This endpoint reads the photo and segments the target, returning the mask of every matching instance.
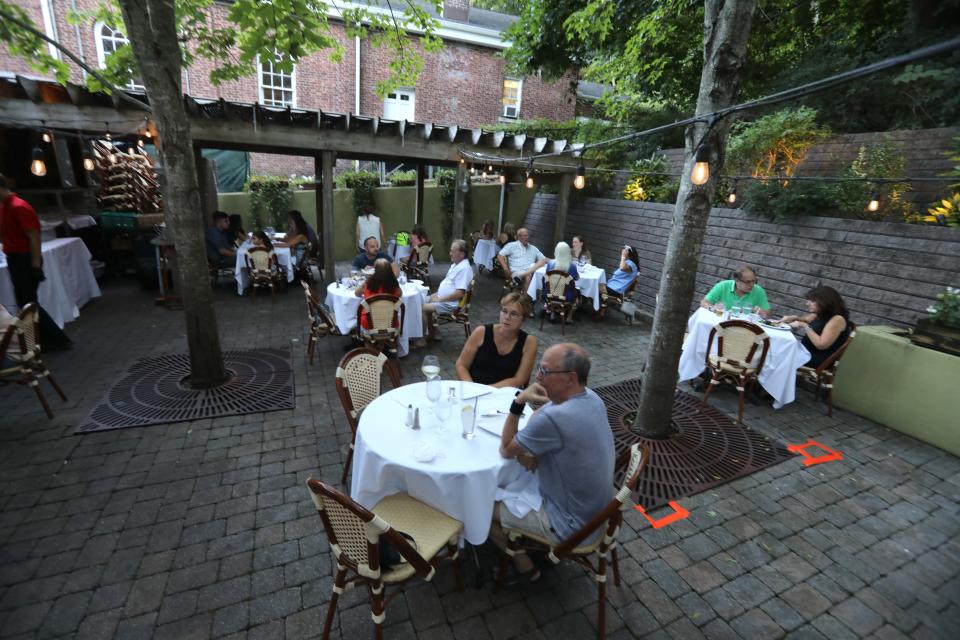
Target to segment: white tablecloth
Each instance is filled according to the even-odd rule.
[[[600,292],[599,285],[606,282],[606,275],[604,270],[592,265],[586,265],[579,271],[579,278],[576,282],[576,287],[582,296],[593,300],[593,306],[595,310],[600,310]],[[527,293],[532,299],[537,300],[537,294],[542,287],[546,271],[546,264],[536,271],[530,281]]]
[[[46,278],[38,287],[38,301],[59,327],[79,317],[79,308],[86,304],[91,298],[100,297],[101,293],[90,264],[91,255],[82,240],[74,237],[54,239],[42,243],[43,270]],[[0,302],[13,314],[18,308],[13,287],[8,271],[6,257],[0,252]]]
[[[246,264],[245,257],[250,246],[245,243],[238,248],[236,252],[235,277],[238,288],[238,294],[242,294],[245,289],[249,286],[249,276],[246,270]],[[277,247],[273,249],[277,257],[280,269],[286,272],[287,282],[292,282],[294,279],[294,259],[289,248],[285,247]]]
[[[774,399],[774,408],[778,409],[795,400],[796,370],[810,359],[810,353],[794,335],[791,331],[765,327],[759,324],[770,338],[770,347],[758,381],[761,385]],[[725,319],[706,309],[700,308],[691,317],[688,322],[688,336],[684,343],[681,357],[678,368],[680,381],[694,378],[702,372],[705,366],[707,340],[712,328]],[[716,353],[716,338],[713,347],[713,352]]]
[[[403,294],[402,298],[405,308],[404,322],[398,344],[398,357],[405,357],[409,351],[409,339],[423,337],[422,322],[422,308],[428,293],[428,289],[416,283],[409,282],[401,286]],[[326,304],[333,312],[338,329],[345,335],[356,327],[356,316],[362,299],[354,294],[354,289],[344,287],[335,282],[328,285],[327,290]]]
[[[493,261],[498,251],[498,247],[493,240],[481,239],[477,241],[474,253],[474,261],[476,265],[481,266],[488,270],[493,270]]]
[[[425,392],[425,382],[403,386],[385,393],[368,405],[361,415],[356,437],[352,471],[351,497],[370,509],[383,498],[398,492],[404,492],[464,523],[464,538],[473,545],[481,544],[487,539],[498,487],[522,485],[521,492],[539,504],[539,490],[535,474],[529,474],[513,459],[504,459],[499,452],[499,437],[477,427],[474,439],[463,439],[459,413],[452,411],[444,434],[438,434],[438,421],[432,413]],[[475,383],[462,383],[463,394],[469,397],[489,391],[493,392],[477,399],[479,415],[508,407],[516,389],[495,389]],[[413,456],[414,445],[422,438],[431,438],[440,455],[428,463],[417,462]],[[413,431],[405,426],[407,404],[420,408],[421,431]],[[441,392],[445,396],[449,387],[461,383],[444,380]],[[477,419],[503,422],[503,416]]]

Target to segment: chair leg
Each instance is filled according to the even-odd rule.
[[[344,465],[344,467],[341,480],[341,484],[345,485],[347,477],[351,464],[354,451],[354,445],[352,441],[348,450],[347,460]]]
[[[43,372],[43,376],[47,378],[48,380],[60,397],[62,401],[66,402],[67,398],[61,388],[56,382],[51,374],[44,364]]]
[[[714,374],[711,379],[707,384],[704,396],[701,402],[701,408],[706,406],[708,398],[712,391],[715,385],[714,382],[716,379],[716,374]]]
[[[745,400],[746,394],[749,384],[744,382],[740,379],[738,387],[739,396],[738,409],[738,424],[742,424],[742,419]]]
[[[384,587],[383,583],[378,581],[370,586],[371,602],[371,607],[375,628],[375,636],[376,640],[383,640],[383,622],[385,618],[384,609]]]
[[[502,588],[505,583],[508,571],[509,556],[504,552],[501,556],[499,569],[496,578],[495,585],[497,589]]]
[[[453,568],[458,592],[462,592],[464,588],[463,578],[461,568],[461,563],[458,551],[458,547],[456,542],[447,544],[447,552],[453,563]]]
[[[826,387],[825,392],[825,398],[827,405],[827,416],[832,418],[832,383],[830,386]]]
[[[611,550],[612,566],[614,578],[614,585],[620,588],[620,578],[618,556],[616,547]]]
[[[39,382],[31,373],[30,378],[29,386],[32,386],[49,419],[53,419],[54,415],[46,399],[39,386]]]
[[[605,605],[606,599],[605,597],[606,559],[601,555],[598,562],[598,569],[597,573],[598,581],[598,637],[601,640],[605,639]]]
[[[313,364],[314,354],[317,339],[315,335],[311,334],[308,341],[308,347],[307,352],[310,366]]]
[[[339,592],[343,589],[345,582],[346,569],[342,569],[337,572],[334,583],[333,591],[329,605],[322,636],[323,640],[328,640],[339,596]]]

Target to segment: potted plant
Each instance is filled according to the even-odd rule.
[[[945,291],[937,295],[937,303],[927,308],[929,316],[918,321],[910,339],[916,344],[955,355],[960,355],[960,289],[948,287]]]

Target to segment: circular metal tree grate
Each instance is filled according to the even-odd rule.
[[[289,350],[285,348],[224,352],[224,362],[232,377],[220,386],[210,389],[193,389],[183,383],[190,373],[188,355],[166,355],[139,359],[108,393],[106,399],[94,407],[84,424],[77,429],[77,434],[105,430],[287,409],[294,407],[294,389]]]
[[[640,505],[649,510],[686,496],[692,495],[775,464],[792,457],[783,445],[743,425],[739,425],[730,417],[709,405],[701,408],[699,399],[682,391],[676,391],[671,421],[675,432],[672,437],[662,440],[644,438],[631,431],[623,418],[635,412],[639,404],[641,381],[635,379],[594,389],[605,402],[615,441],[619,473],[623,473],[632,443],[643,442],[650,447],[651,457],[638,486]]]

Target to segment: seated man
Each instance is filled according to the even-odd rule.
[[[502,432],[500,452],[504,458],[515,458],[529,470],[538,473],[539,488],[543,501],[540,509],[518,518],[502,503],[495,506],[490,538],[504,549],[508,541],[501,525],[530,532],[558,543],[581,528],[602,510],[612,498],[615,455],[613,438],[604,403],[596,393],[585,387],[591,363],[583,348],[570,342],[550,346],[543,354],[536,376],[536,382],[519,393],[511,405]],[[540,576],[525,553],[512,558],[522,581],[533,582]],[[547,402],[531,416],[524,430],[518,433],[518,423],[527,402]],[[599,528],[587,541],[593,541],[603,533]]]
[[[518,281],[522,291],[527,291],[532,275],[538,268],[546,263],[547,259],[537,248],[529,243],[529,231],[525,228],[520,228],[517,232],[517,240],[506,244],[497,255],[497,259],[503,269],[507,279],[512,278]]]
[[[701,301],[700,306],[704,308],[712,308],[721,310],[736,307],[742,307],[748,312],[758,313],[765,318],[769,312],[769,304],[764,290],[757,282],[756,272],[749,266],[741,266],[734,274],[734,279],[720,281],[714,285]]]
[[[452,242],[450,249],[451,266],[438,288],[437,292],[430,296],[422,308],[423,335],[437,340],[434,330],[432,319],[434,313],[446,315],[452,314],[457,309],[459,302],[466,294],[473,279],[473,270],[467,258],[467,246],[465,240],[457,239]],[[426,343],[422,338],[413,343],[414,348],[424,347]]]
[[[352,263],[352,268],[358,271],[360,271],[368,267],[372,267],[378,259],[384,259],[390,263],[395,275],[399,275],[399,270],[398,266],[390,255],[380,250],[379,242],[376,237],[370,236],[364,242],[364,251],[358,254],[354,259]]]
[[[236,255],[232,238],[229,231],[230,223],[229,215],[221,211],[215,211],[212,217],[213,224],[205,228],[205,243],[209,263],[213,266],[219,268],[234,268]]]

